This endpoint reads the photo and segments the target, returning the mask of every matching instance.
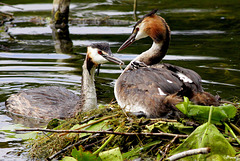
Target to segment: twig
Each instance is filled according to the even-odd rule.
[[[4,3],[0,2],[0,5],[4,5],[7,6],[18,9],[23,10],[25,9],[19,7],[15,7],[15,6]]]
[[[118,114],[115,115],[109,116],[108,116],[101,119],[97,120],[93,122],[80,127],[74,130],[78,130],[86,127],[97,123],[108,119],[114,117],[118,116]]]
[[[163,118],[151,118],[148,120],[155,121],[159,121],[172,122],[179,122],[176,120]]]
[[[80,122],[80,124],[82,124],[86,123],[91,120],[95,119],[97,117],[101,116],[103,114],[96,114],[96,115],[89,117],[86,119]]]
[[[160,160],[160,161],[164,161],[163,160],[166,156],[166,154],[169,149],[171,144],[173,144],[178,137],[178,135],[176,135],[165,148],[164,154],[163,155]]]
[[[93,122],[82,126],[74,130],[78,130],[86,127],[97,123],[108,119],[114,117],[118,116],[118,114],[115,115],[109,116],[108,116],[101,119],[97,120]],[[67,134],[67,132],[62,134],[59,136],[63,136]]]
[[[205,148],[193,149],[182,152],[171,156],[172,157],[167,158],[167,160],[172,161],[174,161],[188,156],[200,154],[206,154],[210,153],[211,149],[208,147]]]
[[[6,12],[0,11],[0,15],[1,13],[5,15],[5,16],[9,15],[7,16],[13,16],[15,14],[8,12],[4,11]]]
[[[31,128],[29,129],[18,129],[14,130],[17,132],[18,131],[42,131],[47,132],[64,133],[95,133],[108,134],[123,135],[132,136],[137,135],[154,136],[168,136],[173,137],[177,136],[181,138],[185,138],[189,136],[187,135],[183,135],[167,133],[127,133],[121,132],[105,131],[99,131],[77,130],[55,130],[49,129],[35,128]]]
[[[234,103],[229,101],[223,100],[218,101],[221,103],[219,104],[228,103],[226,104],[231,104],[235,106],[237,106],[237,103]]]
[[[77,142],[71,145],[70,145],[59,151],[53,155],[47,158],[47,160],[51,161],[49,160],[51,160],[62,153],[66,152],[67,150],[82,143],[83,142],[91,138],[98,136],[100,134],[94,134],[96,135],[92,135],[92,136],[82,140],[80,140]]]

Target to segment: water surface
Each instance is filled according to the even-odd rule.
[[[14,152],[22,148],[23,140],[12,137],[11,130],[18,126],[36,126],[32,123],[28,124],[15,119],[7,113],[4,104],[5,100],[12,94],[22,90],[42,86],[56,85],[64,87],[79,95],[81,86],[81,68],[85,55],[87,45],[96,42],[106,42],[110,43],[112,51],[127,64],[140,53],[149,48],[152,42],[149,38],[138,41],[119,53],[115,53],[119,47],[128,37],[132,30],[134,22],[132,7],[132,1],[125,0],[123,1],[109,0],[93,1],[72,1],[71,5],[70,24],[70,37],[73,43],[73,52],[69,53],[59,53],[55,48],[55,44],[52,38],[52,31],[49,25],[51,14],[52,2],[48,0],[31,2],[22,0],[17,2],[3,0],[3,2],[11,4],[24,10],[4,6],[0,6],[0,11],[10,12],[14,13],[14,20],[12,24],[8,23],[9,29],[9,33],[16,39],[11,41],[8,37],[1,34],[0,46],[0,130],[9,130],[0,133],[0,160],[27,160],[22,156],[17,156]],[[240,67],[239,63],[240,57],[240,24],[240,3],[234,0],[226,1],[182,1],[164,1],[154,0],[150,2],[139,0],[137,15],[138,18],[155,8],[160,8],[159,14],[165,18],[172,31],[172,37],[169,51],[163,62],[169,63],[192,69],[201,75],[204,89],[215,95],[219,94],[222,98],[230,101],[239,96],[240,90]],[[100,73],[96,78],[96,84],[98,99],[98,103],[105,104],[110,102],[114,98],[113,91],[114,82],[118,77],[121,72],[117,64],[103,64]]]

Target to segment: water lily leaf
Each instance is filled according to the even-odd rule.
[[[184,102],[182,102],[176,105],[177,108],[184,114],[188,117],[191,117],[197,120],[200,120],[206,122],[208,119],[208,115],[210,110],[210,106],[193,105],[186,96],[185,98],[184,96]],[[217,124],[221,124],[221,122],[227,121],[235,116],[237,111],[236,107],[231,104],[224,104],[224,105],[216,107],[213,106],[213,108],[211,122]]]
[[[102,161],[123,161],[123,156],[122,158],[121,152],[118,146],[117,148],[106,151],[99,153],[99,157],[100,157]]]
[[[203,160],[211,161],[212,160],[218,161],[225,160],[227,157],[229,161],[230,159],[234,157],[236,153],[232,146],[230,144],[225,138],[218,130],[215,126],[214,124],[209,123],[205,123],[197,128],[183,143],[170,153],[170,155],[172,155],[188,150],[192,149],[196,149],[205,147],[209,147],[212,151],[208,154],[203,154],[195,155],[187,157],[181,159],[182,161]]]

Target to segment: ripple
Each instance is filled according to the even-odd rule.
[[[75,68],[69,67],[53,66],[2,66],[4,67],[0,67],[0,71],[3,72],[7,72],[5,71],[12,72],[10,71],[16,72],[20,71],[24,72],[29,71],[45,72],[60,71],[71,71],[75,70]]]
[[[69,55],[54,53],[45,54],[37,53],[14,53],[0,52],[0,58],[8,58],[23,59],[67,59],[72,57]]]
[[[0,60],[0,65],[34,65],[32,64],[37,65],[64,65],[68,63],[60,62],[33,62],[35,63],[31,62],[26,62],[15,60]]]
[[[202,80],[203,83],[214,84],[215,85],[219,85],[230,86],[234,87],[237,85],[232,84],[224,83],[212,81],[206,80]]]
[[[111,35],[130,34],[131,34],[132,30],[132,27],[122,27],[98,26],[91,26],[85,27],[71,26],[69,29],[71,34],[82,35],[101,34],[106,35],[110,34]],[[9,28],[9,32],[14,35],[33,35],[52,34],[52,29],[48,26],[44,26],[46,27],[15,27]],[[197,35],[216,34],[223,34],[227,33],[225,31],[215,30],[183,30],[179,31],[171,31],[171,34],[174,35]]]
[[[180,9],[167,9],[160,12],[163,13],[196,13],[209,12],[213,12],[216,10],[212,9],[203,9],[189,8],[182,8]]]
[[[184,60],[182,61],[187,60],[185,61],[193,60],[191,61],[198,60],[221,60],[221,58],[215,57],[205,56],[207,57],[201,56],[187,56],[171,55],[166,55],[164,58],[164,60]],[[139,55],[133,54],[115,54],[115,56],[122,60],[129,61],[130,61],[137,57]]]
[[[175,31],[171,32],[173,36],[174,35],[199,35],[214,34],[223,34],[227,33],[225,31],[215,30],[184,30],[182,31]]]
[[[216,67],[212,67],[204,66],[200,66],[198,67],[205,68],[210,69],[208,68],[219,70],[224,70],[225,72],[225,70],[237,72],[240,72],[240,70],[239,69],[235,69],[227,67],[228,68]]]
[[[37,11],[51,11],[53,8],[53,4],[51,3],[47,3],[41,4],[36,3],[32,4],[22,4],[12,5],[13,7],[9,6],[0,6],[0,10],[3,12],[27,12],[32,11],[36,12]],[[70,9],[72,9],[76,7],[76,5],[75,4],[71,4],[70,7]],[[18,7],[16,8],[12,8],[15,7]]]

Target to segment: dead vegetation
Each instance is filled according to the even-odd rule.
[[[29,129],[26,131],[41,131],[37,138],[29,142],[28,147],[30,149],[29,153],[30,157],[39,159],[46,158],[50,160],[55,158],[59,159],[65,156],[71,156],[71,153],[74,147],[78,149],[80,147],[85,151],[89,151],[96,155],[101,151],[105,151],[119,147],[123,157],[126,160],[140,158],[143,160],[165,160],[171,150],[176,149],[183,140],[195,130],[200,124],[186,119],[177,120],[161,119],[155,119],[139,118],[123,111],[118,105],[110,104],[112,105],[102,106],[95,110],[79,115],[75,118],[63,121],[54,119],[48,125],[48,129]],[[238,143],[228,134],[227,139],[231,141],[233,146],[237,149]],[[90,133],[85,133],[87,131]]]

